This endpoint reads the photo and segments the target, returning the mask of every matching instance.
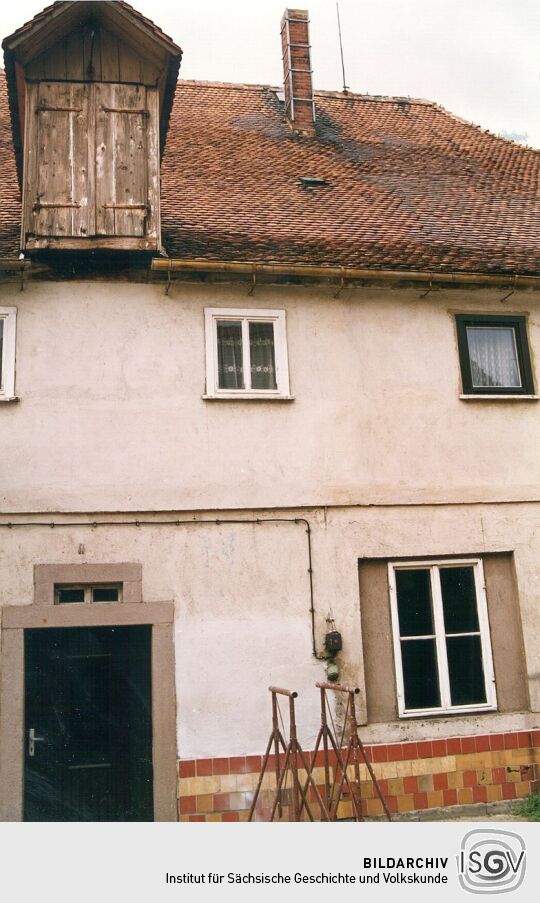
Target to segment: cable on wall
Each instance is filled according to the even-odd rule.
[[[297,518],[263,518],[241,519],[204,519],[192,520],[170,519],[162,520],[134,519],[118,521],[105,521],[101,520],[85,521],[29,521],[1,522],[0,527],[10,529],[40,527],[47,527],[51,529],[83,527],[92,528],[103,527],[119,527],[133,526],[137,527],[152,526],[174,526],[178,527],[203,525],[210,526],[245,525],[260,525],[264,523],[289,523],[297,525],[304,525],[307,539],[307,549],[310,605],[309,610],[311,624],[312,652],[317,659],[326,660],[327,656],[323,653],[318,653],[316,644],[315,621],[312,544],[311,537],[312,532],[310,522],[304,517]]]

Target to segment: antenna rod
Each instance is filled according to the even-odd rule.
[[[340,49],[341,61],[343,80],[343,92],[345,93],[349,90],[346,81],[345,71],[343,50],[341,30],[339,8],[339,3],[336,1],[337,20],[338,24],[338,30]]]

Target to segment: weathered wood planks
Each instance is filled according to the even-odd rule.
[[[84,80],[106,81],[143,84],[147,86],[155,86],[158,80],[164,64],[163,54],[155,55],[155,49],[150,57],[141,52],[141,48],[121,39],[111,31],[96,23],[88,22],[75,28],[28,63],[26,77],[31,80],[65,80],[69,81]]]
[[[148,176],[149,162],[147,148],[147,133],[149,114],[146,105],[146,89],[142,86],[111,84],[97,84],[95,88],[96,96],[96,233],[100,235],[111,235],[142,236],[146,234],[146,223],[149,203],[148,190]]]
[[[159,119],[157,90],[138,84],[63,82],[48,81],[28,84],[28,101],[24,196],[24,242],[27,247],[44,247],[40,239],[87,239],[90,244],[94,237],[125,238],[144,238],[159,245]]]

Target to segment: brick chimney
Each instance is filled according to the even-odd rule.
[[[281,22],[281,34],[283,57],[285,101],[285,110],[291,129],[298,134],[315,135],[315,112],[309,38],[309,17],[308,10],[286,9]]]

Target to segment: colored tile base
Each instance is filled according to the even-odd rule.
[[[392,814],[449,806],[492,802],[522,798],[539,789],[540,765],[540,730],[406,743],[365,746],[366,756],[371,763],[388,809]],[[262,756],[237,756],[178,761],[178,812],[180,821],[247,821],[262,767]],[[360,764],[357,772],[349,765],[348,774],[353,793],[359,793],[363,815],[373,817],[383,815],[383,809],[365,764]],[[270,821],[276,788],[275,757],[271,755],[262,783],[254,816],[255,821]],[[316,821],[321,816],[316,791],[324,798],[324,760],[320,752],[316,758],[313,776],[317,791],[311,785],[308,790],[308,803]],[[276,808],[275,820],[291,821],[293,811],[291,786],[282,788],[280,814]],[[338,818],[350,818],[353,813],[351,794],[344,789],[338,808]],[[334,753],[329,765],[337,764]],[[300,777],[305,780],[305,771],[299,769]]]

